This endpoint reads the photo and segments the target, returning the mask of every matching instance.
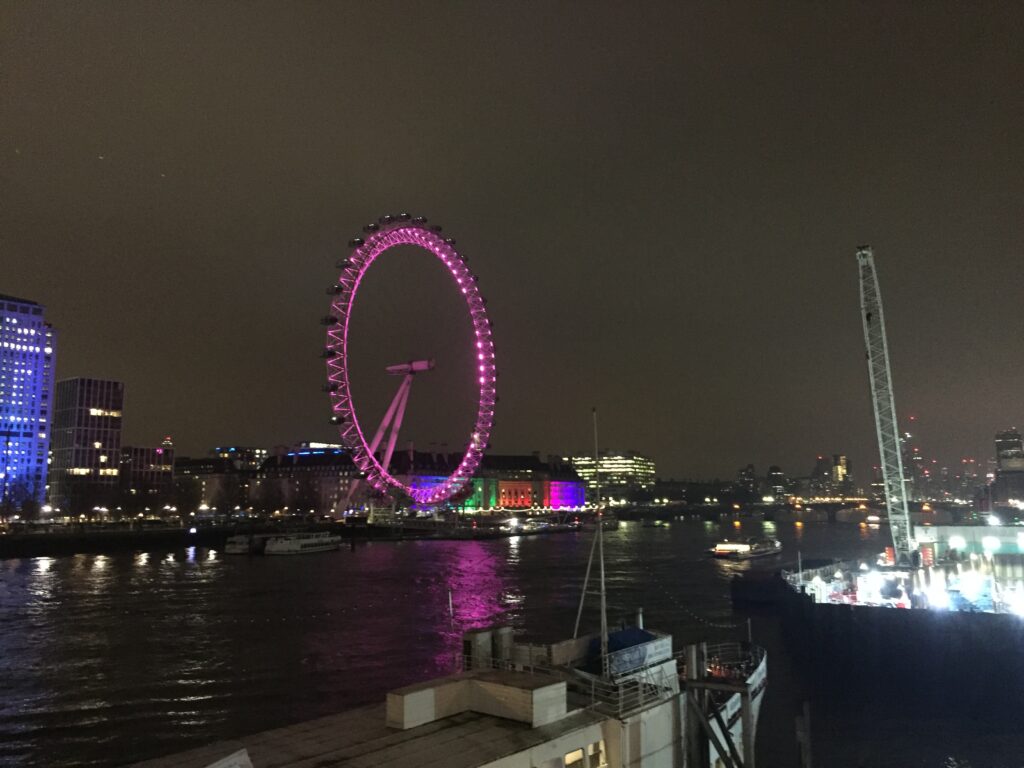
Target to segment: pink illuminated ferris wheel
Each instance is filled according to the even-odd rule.
[[[455,247],[454,239],[441,237],[441,226],[428,225],[426,219],[403,214],[382,216],[378,222],[364,227],[365,237],[350,241],[351,254],[338,264],[341,272],[337,282],[329,291],[333,296],[330,314],[323,319],[328,328],[325,352],[328,383],[332,409],[332,422],[338,425],[341,441],[350,452],[355,465],[365,474],[367,482],[383,493],[398,491],[422,505],[440,504],[454,496],[475,472],[487,446],[493,421],[496,371],[491,326],[476,279]],[[399,480],[390,473],[388,468],[414,375],[431,369],[434,361],[424,360],[388,367],[388,373],[403,376],[401,385],[373,439],[368,443],[355,411],[350,387],[348,338],[351,313],[360,283],[373,262],[389,249],[402,245],[418,246],[439,259],[446,267],[465,299],[475,336],[475,383],[478,394],[476,419],[461,461],[448,478],[428,487],[414,487]],[[391,430],[384,455],[377,454],[387,428]]]

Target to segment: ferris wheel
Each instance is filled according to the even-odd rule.
[[[491,326],[476,278],[466,265],[466,260],[455,248],[455,239],[442,237],[442,227],[428,224],[427,219],[403,214],[385,216],[363,228],[365,236],[350,241],[351,254],[338,263],[341,275],[328,292],[333,295],[330,314],[323,318],[327,333],[324,355],[327,366],[327,390],[330,395],[332,414],[331,421],[338,426],[341,442],[349,450],[356,467],[364,473],[368,483],[383,494],[403,493],[419,505],[438,505],[456,495],[478,468],[490,436],[496,399],[496,371]],[[354,301],[362,279],[376,259],[390,249],[402,245],[415,245],[438,258],[445,266],[464,298],[474,332],[475,346],[474,384],[477,395],[476,419],[461,460],[451,475],[439,483],[426,487],[417,487],[401,481],[390,473],[389,466],[414,377],[433,368],[433,360],[416,360],[389,366],[386,373],[404,377],[374,437],[368,442],[354,408],[349,377],[349,330]],[[378,452],[385,433],[390,432],[383,455]]]

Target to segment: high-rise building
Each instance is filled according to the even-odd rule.
[[[853,479],[850,475],[850,460],[841,454],[833,454],[833,471],[831,471],[831,481],[833,481],[833,493],[838,494],[849,495],[853,487]]]
[[[119,466],[121,458],[121,436],[124,387],[122,382],[84,378],[74,378],[58,382],[55,393],[52,438],[53,456],[50,504],[70,514],[88,514],[112,505],[116,497],[119,484]]]
[[[740,490],[744,493],[751,497],[757,494],[758,482],[754,465],[749,464],[739,470],[737,476],[737,483]]]
[[[769,467],[766,479],[768,493],[776,499],[780,501],[787,496],[787,488],[788,482],[780,467],[775,464]]]
[[[996,457],[997,466],[992,489],[993,501],[1000,504],[1024,504],[1024,444],[1019,430],[1011,429],[997,433],[995,437]]]
[[[621,452],[601,451],[598,463],[592,455],[578,455],[571,458],[571,462],[578,475],[584,482],[588,490],[593,491],[597,488],[597,475],[599,470],[602,497],[626,493],[632,491],[653,489],[656,476],[655,464],[652,459],[632,451]]]
[[[995,440],[997,467],[998,471],[1024,471],[1024,442],[1019,431],[1014,428],[996,433]]]
[[[51,406],[55,358],[55,332],[44,320],[44,307],[32,301],[0,294],[0,506],[20,509],[29,499],[41,505],[46,495]]]

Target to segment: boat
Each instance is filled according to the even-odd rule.
[[[226,540],[224,554],[259,554],[263,553],[266,542],[275,536],[274,534],[237,534],[230,537]]]
[[[274,536],[268,538],[262,552],[267,555],[292,555],[335,550],[339,549],[341,540],[339,535],[326,532],[316,533],[297,533]]]
[[[725,540],[717,544],[710,552],[715,558],[738,560],[745,560],[775,555],[781,553],[782,545],[778,540],[769,538],[750,538],[743,541],[733,541]]]
[[[250,535],[235,535],[229,537],[226,541],[224,551],[225,554],[250,554],[252,545]]]

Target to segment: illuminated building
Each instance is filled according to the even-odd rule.
[[[262,448],[239,446],[214,447],[210,452],[211,456],[232,461],[238,469],[257,470],[267,458],[269,453],[267,449]]]
[[[85,378],[73,378],[58,382],[55,389],[52,440],[53,463],[51,469],[50,504],[72,514],[91,514],[113,505],[119,484],[119,473],[124,387],[123,382]]]
[[[1015,429],[1011,429],[997,433],[995,439],[997,466],[997,471],[1024,471],[1024,445],[1020,432]]]
[[[140,505],[148,501],[166,501],[173,487],[174,453],[173,443],[168,436],[158,447],[141,447],[125,446],[121,448],[120,459],[120,488],[129,497],[137,497]]]
[[[18,509],[29,499],[40,505],[45,499],[50,431],[50,414],[55,358],[55,333],[44,319],[44,307],[32,301],[0,295],[0,504]]]
[[[785,498],[787,494],[787,480],[780,467],[775,464],[769,467],[766,479],[768,493],[773,496],[777,500],[781,500]]]
[[[852,474],[848,457],[842,454],[834,454],[830,456],[824,455],[817,455],[815,467],[810,478],[808,491],[811,497],[839,497],[853,495],[854,491]]]
[[[834,454],[832,458],[833,464],[831,473],[832,487],[832,491],[833,495],[848,496],[853,494],[853,481],[850,469],[850,464],[847,455]]]
[[[187,457],[179,457],[174,460],[173,476],[177,502],[183,512],[190,512],[204,506],[213,508],[234,510],[235,505],[244,508],[249,506],[249,487],[256,470],[241,470],[230,460],[217,457],[207,457],[195,459]]]
[[[817,455],[815,466],[810,476],[809,489],[809,495],[814,496],[832,496],[831,480],[832,470],[832,464],[830,459],[823,455]]]
[[[249,482],[248,500],[253,507],[271,513],[277,510],[286,510],[292,514],[340,514],[345,510],[350,485],[361,473],[355,466],[349,453],[339,448],[301,448],[268,457]]]
[[[570,464],[554,456],[543,462],[538,454],[524,455],[484,455],[475,474],[451,501],[451,506],[466,512],[488,514],[499,513],[505,510],[548,511],[579,509],[585,505],[584,485]],[[393,456],[392,472],[414,487],[427,487],[444,481],[461,459],[460,454],[402,453]]]
[[[1024,445],[1020,432],[1015,429],[998,432],[995,437],[996,457],[996,470],[992,488],[992,500],[997,504],[1018,506],[1024,503]]]
[[[599,470],[602,497],[626,494],[632,491],[653,489],[655,482],[656,471],[654,461],[633,451],[620,452],[602,451],[599,456]],[[573,467],[588,489],[594,492],[597,484],[597,474],[595,470],[595,461],[593,455],[578,455],[571,458]]]
[[[739,470],[737,477],[737,484],[739,489],[750,496],[756,495],[758,484],[755,468],[752,464],[748,464],[743,468]]]

